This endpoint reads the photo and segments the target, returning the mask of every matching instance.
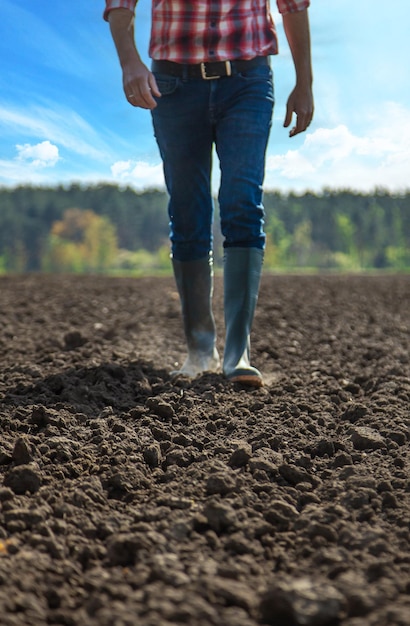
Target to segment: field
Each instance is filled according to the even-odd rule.
[[[410,626],[410,276],[264,276],[252,337],[253,362],[264,373],[266,385],[250,392],[209,373],[195,380],[171,380],[168,372],[185,357],[178,298],[171,278],[118,279],[94,276],[4,276],[0,278],[0,626],[173,626]],[[217,277],[214,308],[223,351],[222,285]]]

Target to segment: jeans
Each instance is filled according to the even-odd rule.
[[[206,257],[212,250],[213,203],[211,185],[212,151],[214,144],[219,160],[221,175],[218,198],[224,247],[251,247],[265,249],[263,194],[262,189],[265,166],[265,155],[270,131],[274,101],[272,71],[267,64],[235,75],[211,80],[178,78],[162,74],[154,74],[162,97],[157,99],[157,106],[152,112],[154,131],[163,163],[165,180],[169,196],[170,235],[173,258],[179,261],[191,261]]]

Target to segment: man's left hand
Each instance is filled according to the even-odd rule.
[[[312,90],[310,86],[302,87],[303,86],[296,85],[289,97],[287,103],[286,114],[284,124],[285,128],[289,127],[292,121],[293,114],[296,114],[296,125],[289,131],[289,136],[292,137],[306,130],[312,121],[314,109]]]

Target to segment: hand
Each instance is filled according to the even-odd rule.
[[[151,110],[157,106],[156,100],[153,97],[161,97],[156,81],[154,76],[140,60],[138,63],[134,63],[132,67],[123,68],[123,84],[124,92],[129,103],[133,106]]]
[[[312,91],[311,87],[303,87],[296,85],[289,97],[287,103],[286,114],[284,123],[284,127],[289,127],[292,121],[293,114],[296,114],[296,125],[289,131],[289,136],[292,137],[306,130],[312,121],[314,108]]]

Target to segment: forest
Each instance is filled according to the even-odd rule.
[[[44,187],[24,186],[0,189],[0,273],[57,272],[133,275],[170,272],[168,231],[167,196],[163,190],[149,189],[141,192],[110,184],[87,186],[73,184],[69,186]],[[324,189],[321,193],[306,192],[302,194],[269,191],[264,194],[266,243],[265,268],[274,271],[410,271],[410,191],[394,194],[382,189],[375,189],[372,193],[364,194],[351,190]],[[217,268],[222,262],[222,239],[219,229],[218,207],[215,199],[214,255]]]

